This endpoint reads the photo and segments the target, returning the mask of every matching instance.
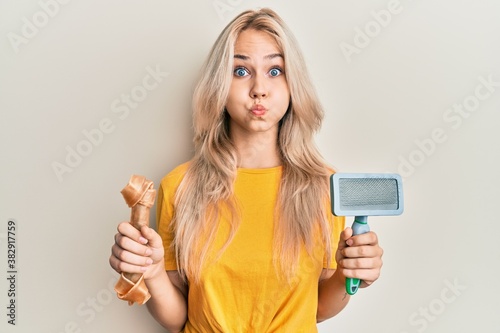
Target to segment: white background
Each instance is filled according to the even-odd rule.
[[[499,223],[498,217],[500,90],[500,3],[494,0],[313,1],[282,0],[270,1],[210,0],[188,1],[71,1],[51,7],[52,16],[45,14],[39,1],[0,1],[0,168],[1,174],[0,197],[0,332],[164,332],[141,306],[130,307],[110,293],[116,277],[107,263],[117,223],[128,219],[129,211],[120,193],[132,173],[145,175],[156,183],[176,165],[189,159],[192,153],[190,100],[201,64],[219,32],[237,14],[247,8],[270,6],[284,18],[299,39],[327,116],[316,142],[329,162],[344,172],[399,172],[404,174],[405,212],[401,217],[370,218],[372,229],[376,231],[385,250],[382,276],[376,284],[359,292],[340,315],[319,325],[320,332],[374,332],[387,333],[440,332],[499,332]],[[7,220],[17,221],[17,247],[16,326],[7,325]],[[128,114],[113,112],[112,104],[123,95],[139,94],[148,69],[168,73]],[[95,130],[106,118],[112,130],[90,145],[83,132]],[[81,149],[86,155],[69,166],[66,161],[69,149]],[[452,107],[465,103],[470,110],[459,116]],[[53,167],[58,163],[67,167],[59,177]],[[495,82],[488,91],[481,79]],[[341,50],[349,48],[357,51],[349,55]],[[390,19],[381,15],[391,8]],[[25,27],[36,20],[35,30]],[[438,142],[431,143],[434,132]]]

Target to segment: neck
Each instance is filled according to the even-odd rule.
[[[276,135],[270,135],[270,133],[255,133],[254,135],[242,137],[236,135],[231,137],[236,148],[238,155],[238,167],[243,168],[251,168],[255,169],[260,168],[269,168],[279,166],[282,164],[279,152]]]

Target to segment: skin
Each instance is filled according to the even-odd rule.
[[[267,168],[281,165],[277,142],[279,122],[286,113],[290,99],[290,93],[287,85],[284,60],[274,39],[265,33],[254,30],[246,30],[241,32],[235,45],[235,53],[233,78],[229,92],[226,109],[230,116],[230,134],[238,153],[238,166],[244,168]],[[143,273],[145,282],[151,294],[151,298],[147,303],[148,310],[159,323],[171,332],[179,332],[183,327],[187,318],[187,287],[182,282],[177,271],[164,271],[164,250],[161,238],[153,229],[147,227],[137,230],[127,222],[119,224],[109,261],[112,268],[118,272]],[[323,269],[319,282],[317,320],[319,322],[334,316],[342,310],[350,299],[345,293],[345,278],[350,277],[363,279],[362,287],[370,286],[379,277],[382,264],[382,250],[378,244],[377,235],[372,232],[352,237],[352,230],[348,227],[342,232],[335,258],[338,265],[337,270]]]
[[[234,75],[229,92],[226,109],[230,116],[230,134],[239,155],[239,167],[248,168],[261,168],[277,166],[281,164],[276,141],[278,136],[278,124],[287,111],[290,99],[290,94],[286,80],[284,59],[273,38],[265,33],[252,30],[246,30],[241,32],[235,44]],[[266,109],[263,115],[251,113],[251,108],[256,105],[260,105]]]

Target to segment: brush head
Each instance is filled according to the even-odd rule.
[[[403,211],[403,199],[402,182],[401,178],[398,174],[354,173],[336,173],[331,176],[331,197],[332,213],[337,216],[377,216],[400,215]]]

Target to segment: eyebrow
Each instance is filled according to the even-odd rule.
[[[264,59],[268,59],[271,60],[278,57],[283,58],[283,55],[279,53],[275,53],[264,56]],[[250,57],[245,55],[239,54],[235,54],[234,57],[236,59],[246,60],[250,60]]]

